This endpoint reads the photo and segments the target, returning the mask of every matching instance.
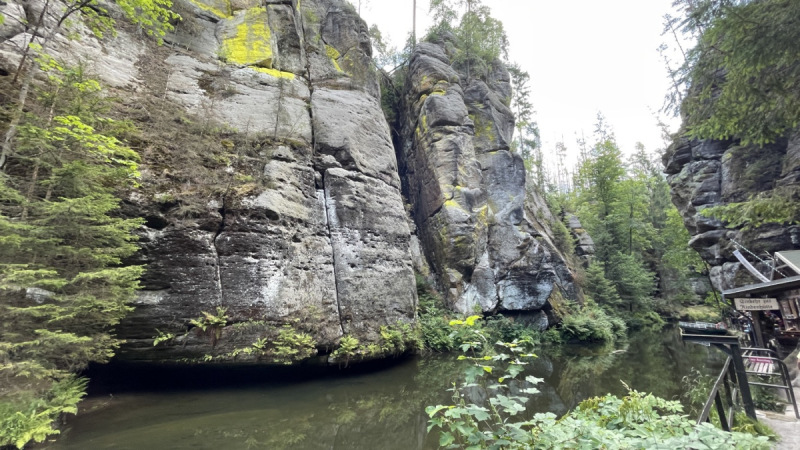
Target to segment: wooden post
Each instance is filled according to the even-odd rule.
[[[757,311],[751,311],[752,315],[753,325],[753,329],[756,341],[756,347],[762,348],[766,348],[765,346],[761,324],[761,311],[755,310]]]
[[[733,361],[735,373],[736,373],[737,383],[739,387],[742,400],[746,415],[752,419],[757,421],[754,405],[746,372],[741,353],[741,349],[737,342],[737,344],[730,344],[731,357]]]

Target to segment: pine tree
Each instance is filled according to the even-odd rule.
[[[30,113],[23,115],[14,142],[15,152],[0,177],[0,316],[0,373],[4,378],[0,391],[0,428],[17,430],[12,434],[0,436],[0,446],[43,437],[41,426],[64,412],[74,411],[74,403],[52,403],[52,398],[61,398],[52,391],[68,390],[73,401],[79,400],[71,373],[84,369],[90,361],[107,361],[120,343],[112,334],[112,329],[130,309],[127,305],[137,288],[142,266],[123,266],[123,260],[137,250],[135,231],[143,221],[118,217],[119,193],[134,187],[138,178],[136,153],[120,141],[114,134],[125,126],[102,115],[108,100],[103,97],[99,83],[87,77],[81,68],[64,68],[54,61],[45,59],[44,64],[50,82],[40,91]],[[21,423],[19,413],[23,412],[40,420]]]
[[[683,17],[671,18],[666,25],[668,30],[680,29],[698,43],[686,53],[686,60],[675,73],[673,77],[682,88],[683,103],[673,102],[673,106],[679,107],[685,117],[689,135],[696,138],[739,139],[744,143],[765,144],[776,140],[800,124],[800,41],[800,2],[793,0],[762,0],[746,1],[724,0],[680,0],[675,3],[681,8]]]

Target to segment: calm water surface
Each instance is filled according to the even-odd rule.
[[[348,449],[435,449],[436,436],[427,437],[424,406],[450,402],[447,389],[460,372],[459,363],[451,357],[418,357],[398,361],[387,367],[319,371],[315,374],[275,370],[216,370],[211,372],[179,370],[166,371],[131,367],[118,367],[93,374],[92,393],[78,416],[71,419],[58,440],[45,446],[50,449]],[[611,353],[609,348],[570,347],[538,352],[539,356],[528,369],[530,373],[545,380],[538,388],[542,391],[528,402],[529,413],[550,411],[562,415],[585,398],[608,393],[621,394],[625,392],[622,380],[634,389],[677,400],[681,392],[681,379],[693,367],[710,374],[719,370],[724,359],[718,351],[697,345],[681,343],[676,330],[669,329],[655,333],[637,333]],[[471,396],[481,398],[480,391]]]

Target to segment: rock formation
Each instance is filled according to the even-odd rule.
[[[131,144],[141,153],[141,188],[126,199],[123,213],[146,218],[141,234],[142,251],[133,262],[148,266],[134,310],[117,331],[126,342],[120,356],[130,359],[232,358],[231,352],[265,341],[275,343],[281,330],[310,334],[316,351],[331,352],[345,334],[357,338],[362,346],[381,342],[381,327],[402,327],[415,321],[417,299],[414,266],[434,279],[457,310],[530,312],[526,318],[542,330],[548,326],[549,299],[575,296],[571,273],[554,247],[547,223],[552,218],[541,198],[526,189],[523,161],[510,151],[514,120],[508,105],[511,91],[507,71],[497,63],[485,79],[467,79],[452,67],[442,45],[420,44],[411,60],[406,91],[405,132],[397,154],[380,105],[380,92],[365,23],[344,0],[176,0],[176,10],[183,18],[161,48],[120,19],[117,37],[98,40],[78,20],[55,35],[45,50],[64,63],[81,62],[120,98],[114,113],[133,120],[141,128]],[[0,67],[4,76],[14,72],[32,29],[24,25],[39,16],[44,0],[13,0],[1,6],[7,19],[0,29]],[[236,362],[258,358],[256,351],[236,353]],[[402,189],[411,205],[413,221],[405,210]],[[153,347],[157,332],[165,339]],[[120,17],[112,3],[109,14]]]
[[[420,242],[440,288],[451,305],[462,313],[503,311],[535,313],[537,326],[543,329],[548,326],[549,299],[554,296],[574,297],[572,277],[562,257],[554,248],[543,214],[551,215],[542,200],[526,190],[524,165],[520,156],[510,151],[515,119],[510,109],[511,87],[508,73],[502,64],[495,62],[485,76],[469,78],[451,65],[447,49],[451,43],[419,43],[410,59],[405,89],[402,133],[398,153],[408,198],[411,204]]]
[[[701,257],[711,265],[711,278],[716,289],[728,289],[755,282],[754,278],[737,261],[733,254],[736,241],[759,257],[766,260],[776,251],[800,248],[800,227],[771,224],[747,230],[726,228],[720,221],[703,216],[700,211],[711,206],[748,200],[752,196],[759,193],[768,193],[779,187],[797,184],[800,179],[800,134],[796,132],[788,138],[763,147],[741,145],[735,141],[699,140],[678,139],[664,155],[663,162],[671,189],[672,199],[683,217],[684,223],[692,236],[689,245],[698,251]],[[768,276],[769,270],[766,264],[758,263],[755,257],[743,251],[750,262],[755,263],[757,268]]]

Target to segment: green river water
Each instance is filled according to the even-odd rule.
[[[434,448],[438,438],[427,435],[426,405],[449,404],[448,388],[460,372],[459,363],[451,356],[423,356],[397,360],[379,367],[315,370],[243,369],[183,370],[133,366],[113,366],[94,372],[90,395],[78,416],[70,418],[59,437],[41,448],[56,449],[115,449],[148,450],[173,449],[399,449],[408,450]],[[545,380],[527,405],[529,414],[548,411],[561,415],[586,398],[607,393],[624,394],[623,380],[632,388],[676,400],[682,392],[681,379],[694,368],[710,374],[718,371],[723,361],[721,353],[703,346],[682,343],[675,328],[657,332],[638,332],[615,349],[571,346],[539,351],[528,372]],[[486,396],[484,392],[474,391],[467,394],[476,403]]]

